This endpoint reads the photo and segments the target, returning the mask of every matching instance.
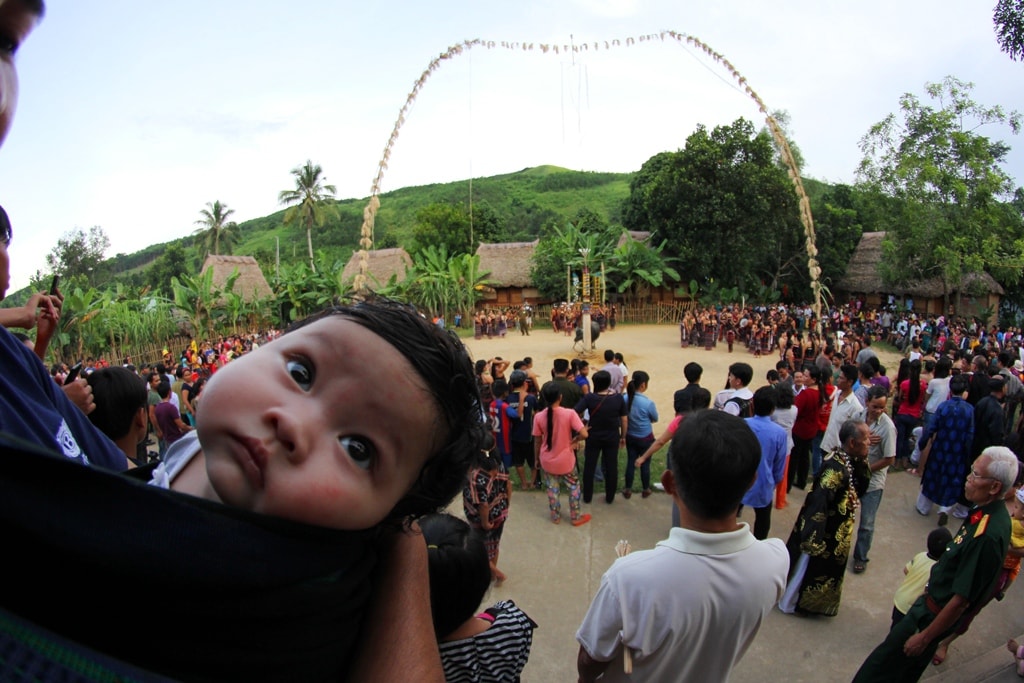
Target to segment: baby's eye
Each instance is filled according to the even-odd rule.
[[[312,367],[306,360],[297,360],[293,359],[286,362],[286,370],[294,381],[305,391],[309,391],[313,382],[314,376],[314,372]]]
[[[16,53],[19,47],[19,42],[15,39],[10,38],[8,35],[0,34],[0,53],[9,57],[13,57]]]
[[[341,436],[339,441],[356,465],[363,469],[369,469],[371,466],[376,455],[376,448],[373,443],[360,436]]]

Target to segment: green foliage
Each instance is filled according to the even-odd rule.
[[[615,245],[615,234],[597,213],[583,209],[578,214],[576,220],[562,229],[552,224],[542,235],[534,253],[531,279],[543,297],[558,301],[565,300],[567,266],[579,271],[584,263],[584,256],[581,250],[586,250],[586,259],[592,268],[597,268],[601,262],[609,261]]]
[[[474,203],[471,213],[462,202],[456,204],[436,203],[429,204],[416,212],[416,222],[412,236],[412,247],[414,251],[420,251],[430,247],[442,247],[452,255],[475,252],[480,243],[503,241],[503,230],[495,213],[487,203]]]
[[[1024,60],[1024,0],[998,0],[993,15],[993,19],[997,40],[1001,50],[1009,55],[1012,60]]]
[[[483,295],[483,288],[490,283],[486,278],[487,273],[481,273],[479,269],[479,256],[468,254],[449,255],[445,245],[428,247],[411,255],[413,260],[413,267],[403,282],[391,281],[386,288],[378,289],[380,293],[405,300],[432,314],[439,314],[448,319],[450,314],[457,312],[467,315],[474,309],[476,303]]]
[[[170,278],[174,305],[188,317],[192,334],[197,337],[212,337],[215,315],[225,292],[231,292],[238,275],[237,269],[228,279],[222,289],[213,284],[214,268],[209,268],[197,276],[184,274]]]
[[[104,259],[104,254],[110,245],[109,239],[100,226],[93,226],[87,231],[80,228],[67,232],[59,238],[57,244],[46,257],[49,272],[60,275],[67,282],[79,277],[90,286],[106,281],[110,269]]]
[[[802,278],[805,260],[801,254],[803,239],[795,193],[784,171],[775,162],[775,152],[770,136],[763,132],[756,134],[751,123],[741,118],[729,126],[720,126],[710,132],[701,125],[687,140],[684,150],[659,154],[649,159],[634,177],[623,213],[624,223],[629,230],[650,230],[668,243],[668,250],[680,258],[680,270],[702,282],[717,279],[722,286],[741,286],[753,275],[776,286]]]
[[[1024,264],[1024,238],[1019,223],[1007,223],[1007,213],[1000,205],[1000,200],[1010,200],[1013,182],[1003,168],[1009,148],[1004,142],[992,140],[976,132],[984,126],[1001,125],[1016,133],[1020,126],[1020,114],[982,105],[970,99],[973,85],[949,76],[941,83],[925,84],[926,94],[939,105],[931,106],[909,92],[900,99],[899,119],[894,113],[872,127],[860,142],[864,156],[857,175],[867,189],[900,200],[899,209],[884,241],[883,279],[896,283],[939,276],[947,291],[959,290],[965,276],[998,265],[1004,266],[1010,282],[1020,277],[1020,269]]]
[[[624,293],[627,302],[641,301],[647,297],[651,288],[657,288],[669,282],[679,282],[680,274],[668,264],[678,260],[662,254],[667,242],[663,241],[656,247],[652,247],[646,243],[632,239],[628,236],[613,252],[610,263],[606,269],[606,274],[611,283],[615,285],[619,293]]]
[[[847,266],[863,232],[887,229],[895,203],[891,198],[856,187],[840,184],[825,188],[811,200],[814,219],[819,263],[822,270],[822,281],[826,283],[838,281],[845,274]],[[796,299],[800,298],[804,293],[798,290]]]
[[[75,361],[90,356],[119,360],[125,353],[125,349],[140,345],[155,339],[167,339],[178,332],[178,325],[171,312],[169,300],[118,283],[102,292],[94,288],[76,288],[66,291],[60,329],[52,347],[64,360]]]
[[[553,223],[562,224],[573,217],[582,208],[588,208],[601,215],[609,222],[618,222],[621,203],[628,194],[629,174],[592,174],[548,166],[542,166],[504,175],[472,179],[472,193],[468,181],[403,188],[382,195],[376,222],[376,232],[394,234],[401,244],[411,244],[416,212],[424,206],[435,203],[456,204],[485,204],[493,209],[509,240],[528,241],[538,238],[542,229]],[[360,200],[352,209],[361,218],[365,200]],[[574,180],[572,176],[586,176],[586,180]],[[550,176],[559,176],[559,180],[546,180]]]
[[[173,296],[171,281],[172,277],[179,277],[189,272],[189,266],[185,249],[179,244],[171,243],[166,249],[162,255],[156,259],[153,265],[146,273],[146,281],[153,290],[167,297]]]
[[[280,280],[275,287],[274,292],[281,324],[285,325],[324,308],[349,292],[347,285],[341,281],[341,272],[344,264],[339,261],[327,262],[321,253],[320,262],[321,266],[318,270],[303,262],[281,265]]]

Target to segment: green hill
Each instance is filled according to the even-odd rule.
[[[630,174],[573,171],[553,166],[540,166],[498,176],[472,179],[472,194],[469,180],[402,188],[382,194],[380,207],[375,224],[375,235],[378,245],[399,246],[409,245],[417,211],[433,203],[470,204],[488,207],[498,219],[504,241],[532,240],[538,236],[542,227],[550,223],[569,221],[583,208],[601,214],[612,224],[619,223],[620,208],[629,191]],[[268,272],[274,262],[277,237],[282,245],[281,262],[305,261],[304,236],[300,226],[283,226],[284,209],[272,214],[240,223],[241,239],[232,253],[255,256]],[[347,259],[358,246],[359,233],[367,197],[337,200],[339,219],[314,232],[314,249],[324,254],[328,260]],[[152,245],[132,254],[119,254],[108,261],[115,278],[139,284],[144,282],[146,269],[173,243],[185,248],[192,262],[198,266],[205,254],[197,253],[192,235],[169,242]]]

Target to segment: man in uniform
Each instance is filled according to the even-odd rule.
[[[932,569],[926,593],[917,599],[905,617],[891,629],[886,639],[869,655],[854,678],[854,683],[889,681],[898,682],[917,681],[925,670],[943,638],[952,633],[957,622],[970,606],[984,600],[990,593],[1001,570],[1009,544],[1011,524],[1003,497],[1016,478],[1018,467],[1016,456],[1006,447],[987,448],[974,463],[965,483],[965,495],[974,507],[945,552]]]

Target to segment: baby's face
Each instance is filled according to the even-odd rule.
[[[294,331],[225,366],[212,377],[204,391],[197,425],[210,481],[221,500],[233,506],[306,523],[341,529],[367,529],[382,521],[397,502],[410,490],[422,467],[443,436],[439,414],[431,395],[410,362],[380,337],[359,324],[340,316],[331,316]]]
[[[38,18],[23,1],[0,1],[0,145],[3,142],[14,116],[17,103],[18,87],[17,75],[14,61],[17,50],[35,25]]]
[[[1011,516],[1015,519],[1020,521],[1024,521],[1024,505],[1015,497],[1012,502],[1011,511]]]

